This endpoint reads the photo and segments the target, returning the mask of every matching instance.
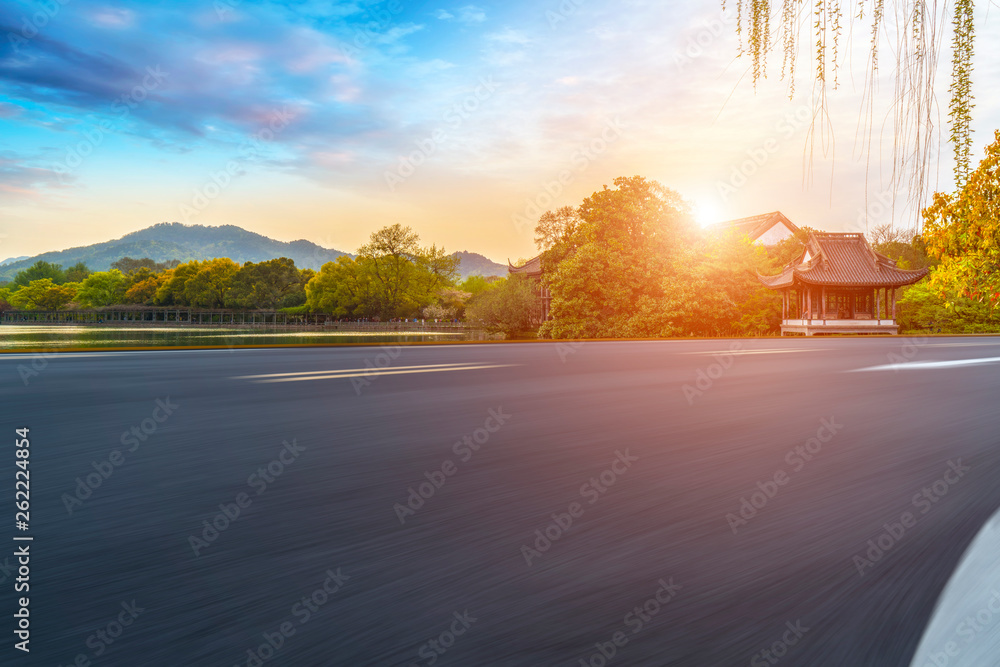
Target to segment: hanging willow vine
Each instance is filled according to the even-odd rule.
[[[892,186],[908,185],[913,200],[923,200],[927,190],[929,167],[936,154],[934,139],[935,100],[934,85],[943,33],[948,22],[948,0],[822,0],[763,0],[728,0],[736,4],[736,31],[739,38],[739,53],[750,56],[754,88],[766,75],[768,55],[780,47],[782,54],[781,79],[786,82],[790,99],[795,93],[797,56],[806,33],[813,44],[813,93],[825,111],[827,88],[838,89],[844,24],[868,26],[869,58],[864,95],[863,123],[866,130],[863,143],[869,150],[875,122],[873,101],[879,70],[879,45],[884,37],[895,38],[895,84],[893,109],[894,139]],[[954,154],[956,186],[961,186],[969,174],[971,149],[972,67],[974,48],[974,0],[952,0],[952,69],[949,111],[950,141]],[[845,20],[844,4],[856,1],[855,8]],[[778,34],[772,34],[772,13],[780,27]]]
[[[950,88],[951,98],[949,108],[951,127],[950,139],[954,149],[955,159],[955,175],[957,183],[964,183],[970,171],[971,137],[971,113],[974,106],[971,88],[972,61],[974,46],[973,0],[956,0],[954,5],[952,52],[952,79]]]

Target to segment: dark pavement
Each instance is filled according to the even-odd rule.
[[[734,356],[718,357],[734,340],[92,353],[54,356],[0,355],[3,429],[30,427],[31,519],[30,542],[31,654],[13,649],[14,545],[0,553],[4,625],[1,665],[594,665],[758,665],[905,666],[909,663],[940,592],[969,542],[1000,505],[1000,362],[936,366],[933,362],[1000,358],[1000,338],[932,338],[914,346],[906,338],[742,340]],[[6,499],[13,495],[14,446],[0,459]],[[896,368],[850,372],[900,362]]]

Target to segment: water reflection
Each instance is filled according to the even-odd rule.
[[[0,328],[0,349],[101,347],[184,346],[222,346],[276,344],[318,344],[482,340],[486,338],[482,331],[462,330],[451,332],[427,332],[418,330],[390,331],[306,331],[281,328],[232,328],[185,326],[91,326],[2,324]]]

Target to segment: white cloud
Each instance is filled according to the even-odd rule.
[[[486,19],[485,10],[475,5],[467,5],[459,9],[459,20],[464,23],[483,23]]]
[[[117,29],[126,28],[133,25],[135,18],[134,12],[126,9],[120,9],[108,7],[97,10],[90,16],[93,23],[102,27]]]
[[[531,42],[527,35],[524,31],[516,30],[509,28],[506,28],[496,33],[491,34],[487,36],[488,40],[505,44],[510,44],[525,45]]]

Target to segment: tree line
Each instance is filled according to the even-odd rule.
[[[689,205],[678,193],[654,181],[638,176],[617,179],[576,206],[542,213],[534,232],[543,271],[539,281],[519,276],[458,280],[458,259],[435,245],[423,247],[412,229],[396,224],[375,231],[353,259],[345,255],[315,271],[297,268],[288,257],[240,265],[227,258],[162,263],[124,257],[107,271],[91,272],[81,263],[65,269],[39,260],[0,289],[0,309],[90,308],[129,304],[325,313],[336,318],[389,320],[394,318],[461,319],[494,332],[555,338],[734,336],[777,334],[780,324],[781,296],[759,283],[758,274],[776,274],[801,255],[809,228],[773,246],[754,245],[747,236],[702,229],[693,222]],[[924,232],[881,226],[868,233],[871,246],[906,269],[929,268],[929,278],[898,290],[899,323],[902,331],[959,333],[1000,332],[1000,135],[998,131],[982,162],[955,193],[935,195],[932,205],[923,210]],[[539,292],[544,287],[551,295],[549,320],[541,322]]]
[[[502,332],[537,328],[537,336],[552,338],[609,338],[772,335],[780,332],[781,295],[759,283],[758,274],[773,275],[800,257],[811,228],[804,227],[794,236],[770,247],[755,245],[743,234],[701,228],[693,222],[689,206],[678,193],[655,182],[637,176],[617,179],[576,206],[543,213],[534,231],[542,266],[541,285],[549,290],[551,319],[539,324],[536,313],[527,313],[537,296],[524,281],[508,280],[470,306],[468,311]],[[1000,333],[1000,130],[981,163],[953,194],[938,193],[923,212],[923,232],[884,225],[871,229],[867,235],[872,248],[894,260],[901,269],[929,268],[929,278],[897,290],[898,320],[901,331],[919,333]]]
[[[492,285],[485,278],[471,277],[458,284],[459,258],[434,245],[422,247],[412,229],[396,224],[376,231],[353,259],[345,255],[321,267],[320,271],[297,268],[289,257],[240,265],[228,258],[157,263],[149,258],[136,259],[127,257],[113,263],[107,271],[92,272],[81,262],[67,269],[41,260],[17,274],[11,282],[0,287],[0,310],[55,310],[75,308],[98,308],[121,305],[176,306],[210,309],[274,310],[326,313],[339,318],[386,320],[396,318],[454,319],[463,317],[467,302]]]

